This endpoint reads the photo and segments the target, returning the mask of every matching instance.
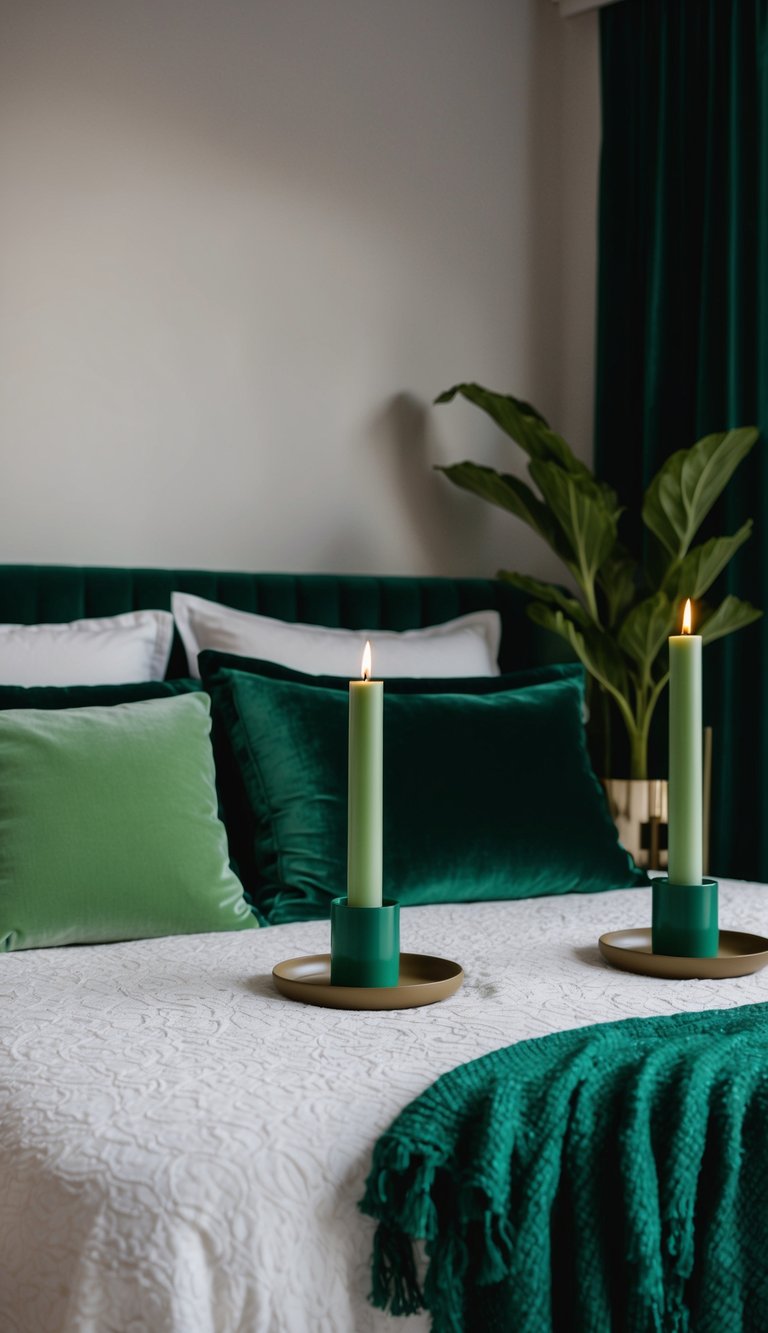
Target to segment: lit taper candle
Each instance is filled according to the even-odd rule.
[[[702,784],[702,637],[692,634],[691,600],[686,601],[681,634],[669,638],[670,688],[669,707],[668,878],[670,884],[700,885],[703,877]]]
[[[348,840],[348,876],[347,895],[349,907],[373,908],[382,906],[383,787],[383,682],[371,680],[371,644],[366,642],[362,663],[362,679],[349,683]]]

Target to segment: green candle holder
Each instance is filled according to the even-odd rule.
[[[652,953],[677,957],[717,958],[719,941],[718,916],[718,882],[712,879],[704,879],[701,884],[688,885],[674,884],[665,877],[653,879],[652,887]]]
[[[332,986],[377,987],[394,987],[398,986],[400,959],[399,936],[399,903],[385,899],[381,907],[350,907],[346,897],[339,897],[331,903],[331,982]]]

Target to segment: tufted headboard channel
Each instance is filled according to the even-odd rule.
[[[333,627],[405,630],[441,622],[478,609],[493,608],[501,612],[503,628],[500,661],[502,672],[559,660],[569,656],[563,642],[534,624],[525,614],[526,597],[509,585],[491,579],[226,572],[215,571],[34,565],[0,565],[0,623],[43,623],[113,615],[133,609],[170,609],[171,592],[178,590],[285,621],[313,623]],[[186,673],[185,655],[176,634],[168,672],[169,678]]]

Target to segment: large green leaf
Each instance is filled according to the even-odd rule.
[[[594,627],[584,631],[572,622],[562,611],[534,602],[527,608],[529,617],[536,623],[564,638],[572,647],[591,676],[610,693],[615,700],[631,733],[636,728],[629,701],[629,678],[622,656],[614,642],[607,634]]]
[[[483,408],[506,432],[511,434],[507,425],[507,405],[512,405],[517,412],[536,419],[543,425],[548,427],[548,422],[535,406],[515,397],[490,391],[473,382],[461,382],[438,395],[433,402],[437,404],[451,402],[458,393],[474,404]]]
[[[588,615],[583,606],[574,598],[569,596],[556,585],[545,583],[532,577],[500,569],[498,573],[499,578],[511,584],[532,597],[561,609],[578,624],[587,628],[591,623]]]
[[[750,536],[753,524],[750,519],[731,537],[713,538],[698,546],[691,548],[681,561],[670,566],[664,579],[663,588],[673,600],[680,601],[687,598],[698,599],[702,597],[729,562],[738,549]]]
[[[682,559],[702,522],[725,487],[739,463],[746,457],[758,437],[758,430],[748,427],[710,435],[700,440],[689,449],[676,452],[667,459],[649,486],[642,508],[643,521],[659,540],[673,559]]]
[[[559,526],[572,553],[568,563],[584,593],[590,610],[596,620],[594,583],[597,572],[616,544],[618,511],[606,502],[604,495],[593,479],[573,476],[554,463],[535,460],[529,466],[531,475]]]
[[[694,625],[694,631],[701,633],[704,645],[745,627],[757,620],[764,613],[749,603],[729,594],[718,607],[711,611],[705,613],[699,625]]]
[[[504,509],[520,518],[532,528],[562,557],[570,555],[564,546],[556,522],[548,509],[525,482],[514,476],[499,473],[495,469],[467,461],[451,465],[437,466],[436,470],[443,472],[454,485]]]
[[[561,467],[574,474],[591,476],[589,469],[578,459],[564,439],[552,431],[545,419],[532,405],[511,396],[490,391],[474,383],[461,383],[440,394],[435,400],[436,404],[451,402],[457,393],[486,412],[504,432],[510,436],[531,458],[556,460]]]
[[[641,685],[646,686],[651,683],[654,662],[669,636],[673,632],[675,623],[675,606],[663,592],[659,592],[639,603],[629,611],[618,633],[618,645],[636,666]]]

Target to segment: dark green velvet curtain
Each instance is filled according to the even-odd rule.
[[[733,531],[750,515],[755,521],[755,532],[723,577],[723,588],[768,609],[768,65],[768,0],[622,0],[601,12],[602,125],[596,419],[596,469],[614,485],[631,512],[625,516],[627,541],[642,543],[639,506],[642,491],[665,457],[708,433],[740,425],[760,425],[762,437],[728,489],[704,536]],[[753,626],[708,648],[705,653],[705,720],[714,727],[712,867],[717,874],[768,879],[768,615]]]

